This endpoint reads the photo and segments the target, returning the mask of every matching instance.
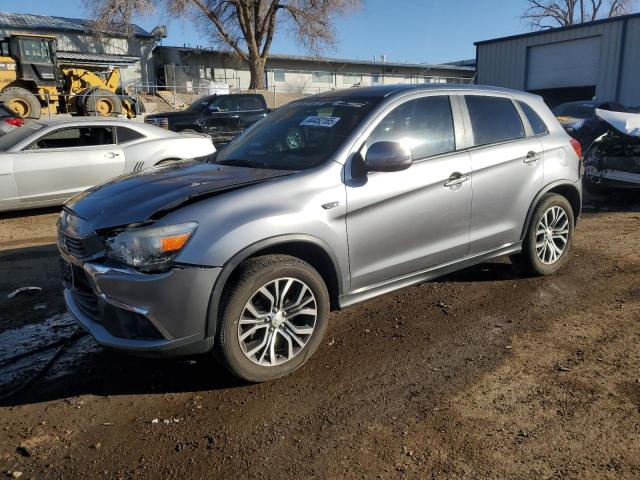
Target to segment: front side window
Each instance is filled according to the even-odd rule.
[[[51,57],[49,48],[49,44],[47,41],[27,39],[20,39],[20,49],[22,53],[22,58],[27,61],[37,63],[51,63]]]
[[[541,118],[531,106],[524,102],[520,101],[518,103],[522,109],[529,122],[534,134],[539,135],[543,134],[548,133],[547,126]]]
[[[439,95],[426,97],[409,101],[397,107],[384,118],[376,127],[367,140],[367,147],[379,141],[391,141],[400,143],[411,149],[413,158],[418,159],[455,151],[455,132],[450,100],[448,96]]]
[[[526,135],[524,129],[520,116],[510,98],[474,95],[467,95],[465,98],[470,118],[474,136],[474,145],[479,146],[484,145],[522,138]]]
[[[240,136],[217,154],[216,159],[217,163],[243,167],[288,170],[305,170],[325,163],[338,148],[369,114],[381,99],[364,97],[314,97],[310,99],[293,102],[276,110]]]
[[[113,144],[113,131],[112,127],[73,127],[56,130],[46,134],[29,147],[32,149],[51,149],[62,148],[85,147],[105,145]]]

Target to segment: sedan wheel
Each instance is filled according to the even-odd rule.
[[[215,352],[233,374],[248,381],[261,382],[287,375],[304,364],[320,345],[326,326],[330,306],[328,290],[322,277],[311,265],[301,259],[286,255],[266,255],[249,259],[242,264],[225,287],[225,296],[221,301],[222,312],[218,319]]]
[[[310,288],[302,281],[292,278],[279,278],[259,288],[246,304],[238,323],[238,339],[246,358],[259,365],[266,366],[278,365],[291,360],[306,346],[314,331],[317,315],[316,299]]]
[[[572,207],[566,197],[555,193],[544,194],[536,207],[522,244],[522,252],[511,257],[512,261],[519,270],[526,274],[535,275],[546,275],[554,273],[562,267],[568,258],[573,236],[575,221]]]
[[[569,237],[569,219],[565,210],[559,206],[553,206],[544,212],[537,227],[536,236],[536,252],[540,260],[545,264],[550,265],[556,262],[562,255],[567,245]]]

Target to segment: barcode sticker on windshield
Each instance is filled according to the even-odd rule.
[[[341,118],[339,117],[310,116],[309,116],[299,124],[302,126],[323,127],[329,128],[334,126]]]

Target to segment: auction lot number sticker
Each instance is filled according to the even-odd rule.
[[[314,116],[309,116],[300,123],[301,126],[305,126],[320,127],[331,128],[342,118],[338,117]]]

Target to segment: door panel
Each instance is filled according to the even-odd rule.
[[[1,209],[18,204],[20,200],[17,191],[13,169],[13,154],[0,154],[0,209]]]
[[[452,106],[450,96],[438,94],[402,101],[378,122],[368,135],[360,153],[366,157],[366,149],[378,141],[397,142],[410,149],[415,162],[405,171],[387,173],[368,173],[365,177],[347,181],[347,198],[348,204],[347,223],[352,284],[354,290],[465,257],[468,249],[472,194],[470,177],[471,165],[469,152],[456,150],[460,145],[453,118],[459,118],[457,99]],[[451,185],[452,178],[458,178]]]
[[[520,240],[525,219],[532,201],[543,185],[543,152],[541,143],[536,137],[498,145],[490,146],[471,151],[473,199],[473,212],[471,221],[470,254],[483,252],[510,243]],[[532,151],[537,157],[527,158]]]
[[[451,187],[444,186],[453,172],[470,173],[470,157],[466,151],[415,163],[405,171],[389,173],[371,173],[365,181],[353,181],[347,185],[347,195],[348,209],[347,220],[352,286],[354,290],[416,271],[464,257],[468,252],[471,205],[471,181]]]
[[[14,162],[15,178],[22,204],[46,201],[62,201],[83,190],[123,173],[125,163],[124,154],[121,148],[115,144],[114,126],[85,124],[76,126],[64,126],[45,132],[30,145],[15,155]]]
[[[52,200],[64,200],[86,189],[123,173],[124,165],[124,155],[122,149],[116,145],[103,145],[90,147],[78,147],[55,149],[27,150],[16,154],[14,162],[15,178],[22,204],[27,203]]]

